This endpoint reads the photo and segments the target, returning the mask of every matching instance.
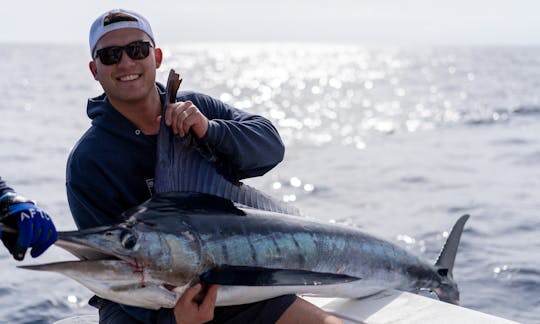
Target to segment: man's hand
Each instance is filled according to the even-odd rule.
[[[180,137],[184,137],[188,133],[191,128],[198,138],[204,137],[208,128],[208,120],[190,100],[185,102],[178,102],[168,105],[165,114],[165,122],[167,126],[171,126],[174,134],[178,134]]]
[[[17,233],[2,233],[0,226],[0,237],[5,245],[16,260],[23,260],[27,249],[31,247],[31,256],[35,258],[41,254],[57,240],[57,231],[49,215],[33,203],[29,201],[21,200],[19,196],[14,196],[3,199],[2,204],[7,207],[7,212],[3,215],[1,215],[3,224],[17,229]]]
[[[174,311],[175,319],[178,324],[191,324],[208,322],[213,319],[218,287],[217,285],[210,285],[204,298],[200,304],[193,299],[202,291],[202,285],[200,284],[195,285],[195,286],[188,288],[180,298],[175,306]]]

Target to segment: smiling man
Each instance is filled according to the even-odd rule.
[[[162,52],[156,45],[153,33],[147,20],[138,13],[125,10],[112,10],[98,17],[90,29],[90,51],[92,59],[88,66],[93,76],[102,86],[105,93],[88,101],[87,112],[93,124],[75,146],[68,159],[66,177],[68,201],[76,224],[81,229],[122,222],[122,212],[151,198],[156,160],[156,146],[161,118],[180,137],[190,131],[228,161],[229,178],[236,180],[262,175],[283,160],[284,147],[276,128],[265,118],[242,111],[204,94],[180,90],[175,103],[167,105],[164,117],[161,109],[165,98],[164,86],[156,82],[156,71],[162,63]],[[201,285],[195,285],[182,295],[173,309],[150,310],[122,305],[94,296],[89,303],[99,308],[100,323],[200,323],[212,320],[217,323],[285,323],[300,322],[313,323],[338,320],[296,296],[289,295],[251,304],[228,307],[215,307],[218,286],[210,286],[201,304],[192,299],[201,292]]]

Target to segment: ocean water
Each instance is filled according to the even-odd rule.
[[[157,78],[164,83],[170,67],[176,69],[184,79],[182,88],[204,92],[238,107],[270,118],[278,128],[287,146],[285,161],[266,175],[246,182],[281,199],[292,202],[307,215],[324,221],[347,224],[385,238],[409,249],[427,260],[435,260],[448,231],[460,215],[470,213],[455,265],[454,276],[460,287],[462,306],[526,323],[540,323],[540,52],[540,48],[454,47],[425,48],[377,47],[324,44],[212,44],[163,45],[165,58]],[[85,46],[2,45],[0,50],[0,175],[21,193],[38,201],[53,217],[60,231],[75,229],[67,204],[64,183],[65,162],[70,150],[90,124],[86,114],[86,99],[102,92],[88,70],[88,54]],[[16,265],[50,262],[73,258],[54,246],[38,259],[27,258],[23,263],[14,262],[4,248],[0,250],[0,319],[12,323],[47,323],[73,315],[97,313],[86,303],[93,294],[74,281],[60,275],[21,270]]]

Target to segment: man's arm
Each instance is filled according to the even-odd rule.
[[[202,138],[220,155],[225,162],[230,164],[236,172],[238,179],[261,176],[282,161],[284,156],[284,146],[276,129],[269,120],[259,115],[251,114],[233,107],[209,96],[192,92],[180,93],[179,103],[170,105],[168,110],[176,108],[183,103],[189,100],[207,119],[207,129]],[[173,130],[175,122],[184,124],[184,110],[190,108],[186,107],[176,112],[177,120],[172,121]]]

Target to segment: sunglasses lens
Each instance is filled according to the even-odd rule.
[[[123,50],[125,50],[127,55],[132,59],[136,60],[140,60],[144,59],[149,56],[151,44],[149,42],[141,41],[136,41],[124,46],[114,46],[103,48],[97,51],[96,55],[104,65],[111,65],[119,63],[121,59]]]
[[[111,46],[113,47],[109,47],[101,49],[96,52],[97,56],[104,65],[110,65],[118,63],[120,61],[122,54],[122,47],[116,46]]]
[[[131,43],[126,46],[125,49],[127,54],[131,59],[140,60],[145,58],[149,56],[150,43],[146,42],[134,42],[136,43]]]

